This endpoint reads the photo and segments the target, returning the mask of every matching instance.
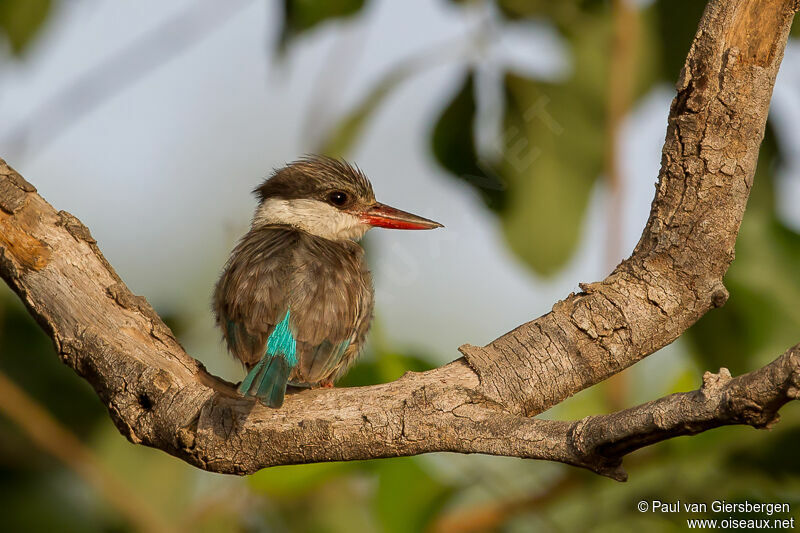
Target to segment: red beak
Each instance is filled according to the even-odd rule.
[[[360,214],[360,220],[372,226],[393,229],[418,230],[432,229],[444,226],[436,222],[383,204],[377,203]]]

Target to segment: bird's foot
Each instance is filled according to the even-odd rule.
[[[320,388],[333,388],[334,386],[333,381],[331,380],[321,380],[319,383]]]

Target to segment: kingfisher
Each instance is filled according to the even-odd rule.
[[[319,156],[308,156],[279,169],[254,190],[259,202],[249,230],[234,248],[215,287],[213,305],[217,324],[232,355],[249,371],[237,391],[275,409],[283,405],[287,384],[302,387],[330,387],[354,363],[364,343],[373,315],[373,283],[359,241],[371,227],[418,230],[442,227],[439,223],[377,202],[370,181],[360,169],[342,160]]]

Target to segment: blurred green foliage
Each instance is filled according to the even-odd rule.
[[[606,82],[604,72],[608,54],[597,42],[608,42],[609,13],[600,11],[594,16],[580,17],[580,27],[569,26],[569,43],[574,64],[568,79],[557,82],[528,79],[513,72],[507,72],[504,78],[505,106],[501,138],[496,141],[500,153],[481,154],[476,142],[474,127],[477,104],[472,73],[447,106],[434,127],[431,145],[438,162],[454,176],[472,185],[501,219],[511,249],[539,274],[554,274],[565,264],[577,246],[582,222],[593,183],[601,171],[603,151],[603,118]],[[526,8],[510,1],[503,12],[512,11],[515,17],[528,16],[538,17],[576,7],[571,3],[532,3]],[[530,232],[535,227],[549,227],[548,231]]]
[[[324,22],[337,18],[345,17],[355,14],[365,6],[365,0],[327,0],[323,2],[315,0],[283,0],[283,22],[280,43],[281,47],[285,47],[291,39],[311,29]]]
[[[460,85],[443,107],[431,131],[431,148],[435,161],[454,177],[472,186],[490,210],[499,217],[509,248],[537,274],[548,276],[558,273],[572,257],[582,237],[589,198],[603,170],[607,131],[606,114],[612,16],[609,2],[585,0],[554,2],[519,0],[495,0],[499,12],[510,20],[531,19],[552,23],[566,43],[571,60],[570,74],[559,80],[532,79],[508,69],[502,80],[504,109],[500,136],[488,152],[478,147],[476,129],[480,69],[470,66]],[[769,128],[762,150],[754,188],[737,243],[737,258],[725,279],[732,296],[725,307],[707,314],[685,337],[701,366],[716,369],[723,365],[741,373],[769,361],[795,342],[800,319],[795,303],[800,295],[800,271],[795,267],[800,249],[800,235],[781,221],[776,211],[774,180],[779,155],[779,144]],[[698,0],[659,0],[639,11],[637,35],[633,85],[635,101],[660,83],[675,83],[706,3]],[[379,100],[368,98],[369,107],[358,107],[358,124],[361,129]],[[467,9],[487,3],[475,0],[453,2]],[[342,148],[351,148],[357,139],[350,129]],[[381,101],[395,84],[380,84]],[[332,147],[342,130],[333,129],[328,142]]]
[[[432,135],[432,149],[437,162],[454,175],[472,184],[481,195],[486,205],[492,210],[500,212],[504,209],[507,197],[507,188],[504,182],[496,173],[491,162],[479,160],[476,147],[474,146],[475,130],[475,118],[477,110],[475,90],[475,73],[470,71],[466,76],[459,90],[443,111],[434,127]]]
[[[0,291],[0,369],[83,441],[109,470],[177,529],[191,531],[469,531],[443,528],[443,518],[457,516],[468,526],[491,517],[490,531],[684,531],[686,514],[662,515],[636,511],[639,500],[709,502],[713,499],[786,502],[800,509],[800,461],[795,446],[800,435],[800,407],[786,406],[781,423],[769,434],[742,427],[721,428],[695,437],[672,440],[635,453],[627,462],[632,481],[622,485],[572,468],[504,458],[434,456],[268,468],[244,480],[203,473],[161,453],[130,444],[119,436],[93,391],[56,358],[50,342],[20,304],[6,290]],[[500,79],[504,111],[497,117],[502,135],[488,152],[475,141],[480,68],[470,63],[432,125],[430,144],[435,161],[452,176],[469,184],[497,218],[511,249],[535,274],[553,275],[570,260],[582,236],[586,209],[603,167],[611,16],[608,2],[601,0],[464,0],[452,2],[467,10],[491,1],[503,21],[533,19],[548,23],[560,33],[570,56],[571,69],[563,79],[535,79],[507,69]],[[763,147],[755,183],[737,244],[737,258],[725,279],[731,295],[727,305],[708,314],[683,337],[691,357],[676,376],[647,393],[652,397],[700,386],[698,370],[727,366],[737,374],[764,364],[798,341],[800,326],[800,236],[782,221],[776,210],[775,172],[780,160],[780,143],[770,128]],[[0,512],[7,531],[131,531],[98,491],[38,449],[9,421],[0,415]],[[634,95],[638,98],[660,83],[675,83],[705,2],[697,0],[658,0],[640,12]],[[408,63],[390,71],[328,134],[322,150],[341,157],[354,148],[372,115],[399,84],[423,68],[425,63]],[[407,371],[421,371],[433,366],[426,354],[407,353],[373,339],[373,351],[341,381],[344,387],[394,380]],[[285,0],[280,47],[291,45],[293,37],[364,9],[364,0],[331,1]],[[0,32],[15,57],[24,53],[53,9],[49,0],[0,0]],[[552,413],[556,418],[599,412],[598,388],[580,394]],[[566,480],[568,484],[543,504],[537,499]],[[183,318],[174,317],[170,322],[180,337]],[[711,512],[690,518],[715,517]]]
[[[592,186],[601,171],[603,160],[603,93],[584,92],[577,81],[555,84],[528,79],[510,72],[505,79],[506,100],[503,153],[501,173],[509,187],[507,207],[502,214],[503,228],[511,249],[538,273],[545,275],[555,274],[566,264],[578,244]],[[548,231],[528,231],[537,227],[550,227]]]
[[[26,47],[39,32],[52,9],[52,0],[0,0],[0,35],[9,44],[11,52],[16,55],[20,55]]]
[[[325,531],[346,533],[357,530],[411,533],[423,530],[450,499],[456,489],[431,475],[420,458],[398,458],[385,460],[332,463],[271,468],[250,476],[249,483],[253,490],[270,496],[280,503],[280,510],[272,520],[286,525],[286,531]]]
[[[82,439],[86,439],[97,423],[108,416],[91,387],[84,381],[76,378],[74,372],[60,362],[55,354],[50,340],[18,301],[14,301],[9,290],[4,287],[0,291],[0,371],[31,395],[57,419]],[[0,510],[3,516],[3,526],[8,531],[82,531],[82,524],[96,522],[89,509],[79,507],[74,514],[69,512],[74,503],[75,493],[57,479],[64,474],[61,465],[31,445],[27,436],[3,416],[0,416]],[[52,513],[42,513],[41,509],[52,508]]]

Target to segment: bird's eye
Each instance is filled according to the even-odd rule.
[[[348,194],[344,192],[340,191],[334,191],[328,194],[328,201],[332,204],[339,207],[343,206],[348,202],[349,198]]]

